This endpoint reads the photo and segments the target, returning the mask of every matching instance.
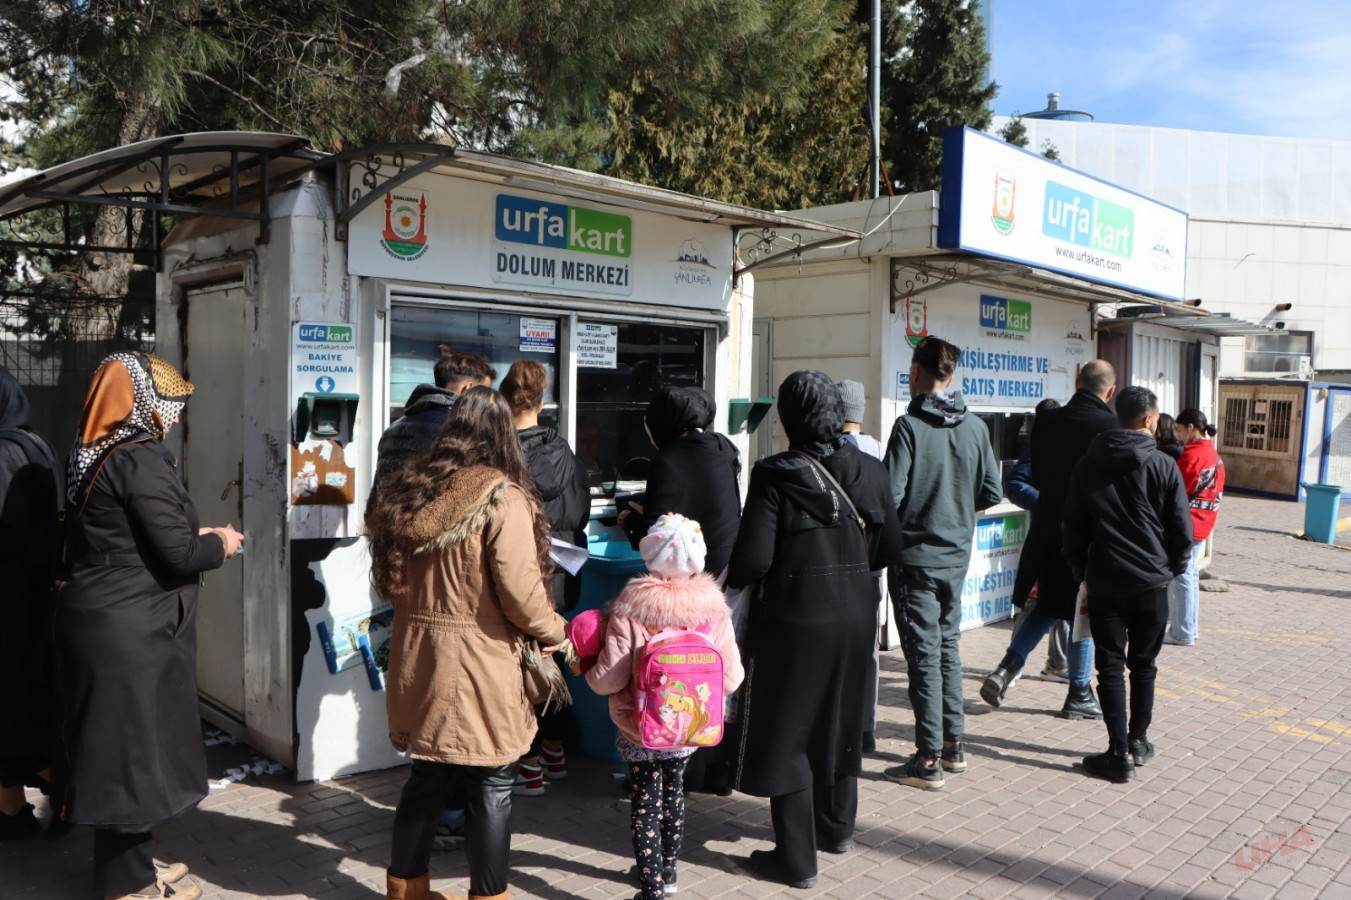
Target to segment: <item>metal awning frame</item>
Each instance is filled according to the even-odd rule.
[[[797,251],[803,247],[801,233],[830,234],[828,241],[861,239],[861,232],[787,214],[770,212],[653,187],[581,170],[516,159],[501,155],[436,144],[407,143],[371,146],[331,155],[319,164],[333,165],[338,199],[338,239],[345,239],[347,225],[381,195],[424,173],[461,171],[484,175],[524,189],[563,194],[602,203],[726,225],[734,231],[734,247],[741,252],[741,238],[748,233],[754,234],[754,248],[746,252],[753,258],[786,241]],[[792,239],[780,238],[779,230],[792,232]],[[749,267],[743,264],[737,273]]]
[[[94,154],[85,165],[60,165],[15,182],[0,193],[0,207],[30,200],[0,217],[0,223],[48,209],[60,209],[59,229],[48,229],[49,240],[0,240],[0,245],[63,252],[137,252],[130,226],[123,229],[127,245],[96,246],[85,243],[73,232],[73,208],[79,206],[109,206],[124,209],[129,219],[136,209],[151,214],[151,226],[157,247],[160,215],[172,214],[253,220],[259,224],[259,243],[267,243],[270,231],[270,195],[307,173],[319,158],[302,152],[309,142],[300,137],[271,147],[229,142],[185,145],[186,134],[132,145],[121,155]],[[229,162],[191,180],[175,182],[175,176],[184,177],[191,171],[184,158],[201,154],[227,155]],[[110,193],[101,185],[132,172],[145,176],[140,190],[129,187]],[[304,166],[288,168],[283,179],[273,179],[273,162],[283,158],[304,160]],[[240,179],[253,175],[247,184]]]
[[[1206,318],[1183,317],[1171,315],[1149,315],[1103,318],[1097,321],[1098,329],[1114,329],[1136,323],[1154,324],[1221,337],[1237,337],[1253,335],[1281,333],[1273,327],[1235,318],[1230,313],[1210,313]]]
[[[911,257],[892,256],[891,308],[894,313],[898,299],[921,294],[954,284],[975,282],[1017,291],[1034,292],[1052,299],[1091,304],[1148,304],[1171,310],[1170,320],[1179,321],[1185,318],[1205,318],[1211,314],[1194,306],[1083,280],[1056,272],[1006,260],[963,253],[931,253]],[[912,276],[901,283],[901,275],[908,272]]]

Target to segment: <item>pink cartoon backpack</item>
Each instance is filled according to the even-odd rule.
[[[633,684],[636,729],[645,748],[659,750],[714,746],[722,740],[724,716],[723,659],[708,636],[711,626],[701,626],[696,629],[669,628],[652,635],[643,650]]]
[[[713,746],[722,740],[724,716],[723,660],[710,636],[716,624],[710,622],[693,629],[674,627],[662,629],[646,626],[650,637],[640,656],[633,684],[635,725],[644,747],[657,750]],[[698,523],[678,514],[669,513],[658,518],[640,544],[640,550],[651,575],[666,580],[690,579],[702,571],[705,560],[705,545]]]

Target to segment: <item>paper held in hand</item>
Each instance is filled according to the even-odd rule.
[[[557,565],[571,575],[576,575],[589,558],[589,552],[587,548],[578,546],[555,538],[551,538],[549,556]]]
[[[1086,581],[1080,585],[1075,604],[1075,613],[1072,628],[1072,642],[1079,642],[1091,637],[1091,632],[1088,613],[1088,602]]]

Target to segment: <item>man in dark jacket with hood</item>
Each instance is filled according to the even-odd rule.
[[[643,416],[648,435],[658,452],[650,468],[642,508],[625,510],[620,521],[635,546],[655,520],[665,513],[679,513],[700,523],[707,546],[705,571],[718,577],[728,565],[740,522],[741,509],[739,484],[740,464],[738,451],[728,438],[711,430],[717,407],[711,395],[701,388],[662,386]]]
[[[935,791],[946,786],[941,769],[958,773],[966,768],[961,742],[964,726],[961,664],[958,650],[962,587],[969,564],[976,512],[998,504],[1002,498],[999,469],[984,422],[967,411],[961,392],[950,388],[961,350],[949,342],[928,336],[916,347],[909,375],[914,394],[907,411],[894,425],[885,457],[894,501],[899,513],[904,550],[900,566],[889,569],[889,583],[909,672],[909,695],[916,719],[916,753],[908,763],[886,770],[887,779]]]
[[[1117,427],[1117,418],[1107,404],[1116,394],[1116,372],[1106,360],[1092,360],[1083,366],[1076,381],[1076,393],[1065,406],[1040,412],[1031,436],[1032,483],[1038,488],[1038,496],[1027,539],[1019,559],[1013,595],[1014,606],[1023,607],[1033,585],[1037,586],[1036,609],[1020,623],[1008,652],[982,685],[982,696],[997,707],[1022,669],[1027,657],[1049,630],[1054,619],[1072,621],[1079,581],[1072,575],[1060,551],[1064,503],[1072,473],[1096,436]],[[1091,639],[1069,644],[1068,662],[1070,684],[1060,716],[1071,719],[1096,718],[1102,715],[1090,683],[1093,646]]]
[[[1108,752],[1083,759],[1087,773],[1119,783],[1133,779],[1136,767],[1153,759],[1154,749],[1146,736],[1152,717],[1157,658],[1168,616],[1168,586],[1186,568],[1194,538],[1189,504],[1178,465],[1158,448],[1153,434],[1158,416],[1158,398],[1145,387],[1131,386],[1119,393],[1116,403],[1120,428],[1098,435],[1074,471],[1064,503],[1063,554],[1076,580],[1086,580],[1089,617],[1095,641],[1100,699],[1110,741]],[[1122,664],[1130,667],[1129,722]]]
[[[440,356],[434,366],[435,384],[419,384],[410,395],[402,416],[385,430],[378,443],[378,461],[373,483],[373,493],[386,474],[400,467],[416,454],[430,448],[458,396],[472,386],[490,386],[497,376],[495,370],[480,356],[452,351],[447,345],[439,345]]]

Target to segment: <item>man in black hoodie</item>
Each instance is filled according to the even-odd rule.
[[[961,741],[964,730],[962,675],[958,648],[962,589],[970,558],[976,512],[998,504],[1002,498],[1000,471],[984,422],[968,412],[961,392],[950,388],[961,350],[947,341],[928,336],[915,349],[909,375],[914,394],[907,411],[893,426],[885,460],[901,525],[903,551],[900,566],[889,568],[889,583],[909,672],[909,695],[916,720],[916,754],[907,764],[886,770],[885,778],[900,783],[935,791],[946,786],[942,770],[958,773],[966,768]]]
[[[410,395],[402,416],[388,427],[379,440],[376,472],[373,481],[373,493],[387,474],[400,467],[418,453],[432,446],[457,397],[471,386],[491,386],[497,374],[485,359],[476,355],[452,351],[447,345],[439,345],[440,355],[433,369],[435,384],[419,384]]]
[[[1145,387],[1131,386],[1117,394],[1117,415],[1121,427],[1095,437],[1086,456],[1076,467],[1066,496],[1063,523],[1063,552],[1075,579],[1086,581],[1089,618],[1095,641],[1100,700],[1110,740],[1108,752],[1084,758],[1083,765],[1088,774],[1122,784],[1135,776],[1135,766],[1147,763],[1156,752],[1146,736],[1152,717],[1157,658],[1168,616],[1168,588],[1173,578],[1185,570],[1194,538],[1188,500],[1177,463],[1158,449],[1153,433],[1159,413],[1157,397]],[[1130,667],[1129,723],[1123,665]]]

